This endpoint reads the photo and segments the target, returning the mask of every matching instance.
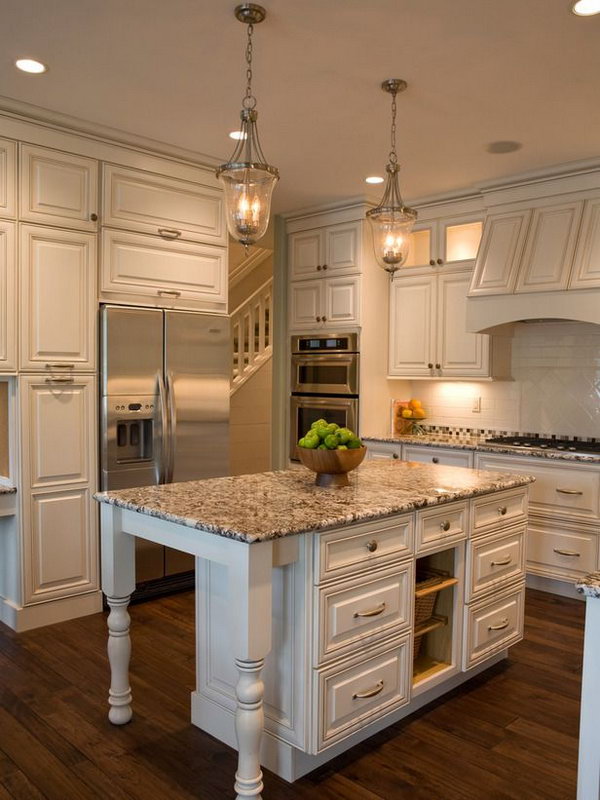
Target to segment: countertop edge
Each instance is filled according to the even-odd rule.
[[[579,593],[592,598],[600,599],[600,571],[593,572],[575,584],[576,589]]]

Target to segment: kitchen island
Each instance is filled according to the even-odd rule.
[[[101,493],[96,496],[102,505],[102,584],[111,610],[108,619],[111,676],[109,720],[119,726],[132,717],[128,670],[130,651],[128,603],[135,585],[134,540],[138,536],[197,556],[197,687],[192,699],[192,722],[239,750],[235,787],[238,798],[262,797],[261,763],[291,781],[450,689],[501,658],[522,637],[528,476],[401,462],[367,462],[352,474],[350,487],[332,490],[315,487],[313,473],[298,469]]]

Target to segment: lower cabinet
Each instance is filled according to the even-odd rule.
[[[413,445],[403,445],[402,456],[404,461],[414,461],[422,463],[428,463],[462,467],[472,467],[473,461],[473,452],[447,448],[442,448]]]
[[[402,447],[400,444],[387,443],[364,440],[364,441],[367,446],[367,458],[374,460],[387,460],[392,459],[396,460],[401,459]]]

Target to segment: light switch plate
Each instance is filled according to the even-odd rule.
[[[473,402],[472,411],[474,413],[481,413],[481,396],[477,396],[473,398]]]

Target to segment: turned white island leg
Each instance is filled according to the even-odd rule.
[[[111,672],[111,679],[109,693],[109,721],[116,725],[126,724],[132,717],[132,697],[129,681],[129,666],[131,647],[129,631],[130,627],[130,618],[127,610],[131,594],[135,587],[135,538],[123,532],[120,525],[121,513],[118,508],[108,505],[103,505],[101,511],[102,585],[110,610],[107,622],[109,635],[108,642],[108,654]]]
[[[229,568],[230,605],[234,643],[235,663],[240,677],[236,686],[237,706],[235,726],[238,745],[238,766],[235,779],[236,800],[261,799],[263,786],[260,758],[260,747],[264,724],[263,700],[264,686],[261,675],[265,657],[271,649],[272,611],[272,542],[265,542],[248,545],[235,542],[235,557]]]

